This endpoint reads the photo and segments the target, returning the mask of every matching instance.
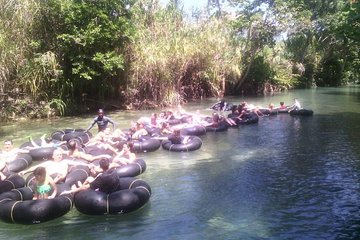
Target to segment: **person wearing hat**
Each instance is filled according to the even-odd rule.
[[[107,127],[108,123],[111,123],[113,125],[113,129],[115,129],[115,124],[113,120],[111,118],[104,116],[104,112],[103,109],[99,109],[98,112],[98,116],[93,119],[93,121],[85,131],[86,132],[88,132],[96,123],[98,126],[98,131],[104,131]]]

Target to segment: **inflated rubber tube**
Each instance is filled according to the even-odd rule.
[[[227,103],[226,107],[224,108],[226,109],[220,109],[220,102],[219,102],[217,103],[216,103],[208,109],[211,109],[217,111],[223,111],[221,110],[226,111],[231,111],[233,106],[235,105],[232,103]]]
[[[290,115],[294,115],[307,116],[311,116],[313,115],[313,111],[312,110],[304,109],[300,109],[298,110],[291,110],[289,111]]]
[[[278,110],[276,109],[271,109],[273,110],[268,109],[264,108],[266,109],[261,109],[260,107],[259,111],[263,114],[268,115],[274,115],[278,114]]]
[[[206,132],[206,128],[204,126],[200,125],[196,125],[194,126],[188,127],[181,129],[181,133],[182,135],[193,136],[200,136],[205,134]]]
[[[225,124],[220,124],[218,125],[220,126],[216,127],[207,126],[206,129],[207,132],[221,132],[226,131],[228,130],[228,126]]]
[[[186,144],[172,144],[170,140],[167,140],[163,141],[162,145],[163,149],[176,152],[184,152],[193,151],[198,149],[202,146],[202,142],[200,138],[196,136],[191,136]]]
[[[32,158],[33,161],[40,161],[45,160],[52,159],[52,157],[53,153],[56,148],[54,147],[40,147],[42,148],[37,148],[29,150],[29,153]]]
[[[245,124],[249,124],[258,123],[259,119],[259,117],[254,113],[247,113],[240,121],[240,119],[237,121],[235,122],[240,125]]]
[[[59,196],[52,199],[32,200],[33,196],[33,190],[28,187],[24,187],[0,194],[0,216],[1,220],[11,223],[31,224],[35,224],[45,222],[62,216],[69,212],[73,206],[73,202],[70,196]]]
[[[136,141],[132,142],[134,143],[133,147],[133,151],[138,153],[141,152],[150,152],[155,151],[160,148],[161,144],[160,140],[148,138],[143,141]]]
[[[83,183],[90,175],[90,170],[88,166],[82,165],[78,165],[71,168],[65,179],[65,185],[66,183],[69,187],[70,186],[78,182],[79,181]]]
[[[64,141],[64,138],[66,134],[68,136],[65,138],[69,138],[74,135],[75,135],[75,137],[80,135],[82,137],[86,139],[87,137],[91,138],[92,136],[93,135],[89,132],[83,132],[86,130],[82,129],[63,129],[65,130],[60,130],[56,131],[51,134],[52,139],[62,141]],[[81,134],[85,134],[87,135],[86,137]],[[66,141],[70,140],[68,139],[69,140],[65,140]]]
[[[92,215],[115,214],[120,214],[132,212],[140,208],[146,204],[150,198],[151,194],[151,189],[149,185],[144,181],[140,179],[130,178],[120,178],[120,190],[112,193],[108,194],[102,192],[89,189],[76,193],[74,199],[75,206],[78,211],[85,214]]]
[[[101,147],[95,146],[87,146],[83,148],[85,152],[86,153],[90,154],[94,156],[102,155],[103,154],[114,155],[114,152],[109,149],[99,148]]]
[[[8,171],[13,172],[19,172],[26,169],[27,168],[32,164],[32,158],[30,154],[25,153],[23,154],[18,154],[16,158],[12,161],[6,164]]]
[[[145,127],[146,130],[150,136],[159,136],[160,134],[160,128],[150,127]]]
[[[29,142],[26,142],[20,145],[19,148],[23,149],[27,147],[34,147],[32,143],[33,142],[27,141]],[[42,141],[40,140],[42,139],[36,139],[34,140],[33,140],[36,144],[40,146]]]
[[[289,109],[285,109],[287,108],[283,109],[278,109],[278,113],[289,113]]]
[[[119,177],[134,177],[139,175],[146,171],[146,164],[144,160],[142,159],[136,159],[134,162],[126,165],[121,166],[115,169],[116,172]]]
[[[29,147],[33,149],[36,147],[30,142],[26,142],[22,144],[19,148],[23,149]],[[59,143],[62,141],[56,140],[53,139],[52,141],[47,144],[53,143],[53,147],[57,147],[58,146],[59,148]],[[34,139],[36,140],[32,140],[39,146],[43,145],[42,144],[42,140],[40,139]],[[61,148],[63,146],[62,144]],[[49,144],[48,146],[50,146]]]
[[[88,166],[82,165],[76,165],[78,166],[73,166],[69,171],[66,177],[64,182],[68,187],[69,188],[74,184],[75,184],[79,181],[83,183],[90,175],[90,170]],[[25,181],[27,187],[34,185],[34,182],[35,178],[33,173],[32,173],[28,175]],[[57,191],[60,192],[62,191]]]
[[[182,123],[181,119],[170,119],[172,120],[168,120],[167,123],[172,126],[173,125],[181,124]]]
[[[85,144],[86,143],[90,140],[91,136],[89,133],[81,132],[76,132],[77,131],[73,132],[67,133],[63,136],[63,140],[66,141],[68,141],[75,138],[78,139],[80,139],[81,143],[81,144]]]
[[[3,193],[11,190],[14,189],[20,188],[25,186],[25,182],[24,178],[17,174],[13,174],[4,180],[0,180],[0,193]]]
[[[56,131],[51,134],[51,138],[55,140],[62,141],[63,141],[63,136],[65,135],[65,131],[61,130],[57,130],[59,131]]]

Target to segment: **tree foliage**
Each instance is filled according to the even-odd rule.
[[[105,107],[105,102],[112,101],[114,106],[136,108],[177,104],[191,99],[224,94],[260,93],[284,90],[297,87],[336,86],[359,81],[360,57],[359,40],[360,32],[360,2],[353,0],[326,1],[316,0],[208,0],[207,9],[196,9],[191,18],[183,11],[182,0],[170,0],[168,6],[163,6],[156,0],[0,0],[0,96],[9,96],[1,105],[5,116],[18,109],[24,110],[24,102],[29,102],[28,106],[45,106],[64,114],[87,109],[91,105]],[[20,102],[16,108],[9,107],[8,99]]]

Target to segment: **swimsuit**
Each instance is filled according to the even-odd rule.
[[[49,184],[45,184],[43,185],[37,185],[37,192],[41,195],[43,195],[49,193],[51,190],[51,186]]]

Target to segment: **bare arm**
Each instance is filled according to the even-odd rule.
[[[87,161],[92,162],[92,161],[104,158],[111,158],[111,156],[106,154],[98,155],[99,156],[94,156],[90,154],[82,153],[84,152],[80,152],[74,157],[78,157],[86,160]]]
[[[49,195],[49,199],[52,199],[56,196],[57,192],[57,187],[53,179],[49,176],[49,183],[53,189],[53,191],[51,195],[50,197]]]

